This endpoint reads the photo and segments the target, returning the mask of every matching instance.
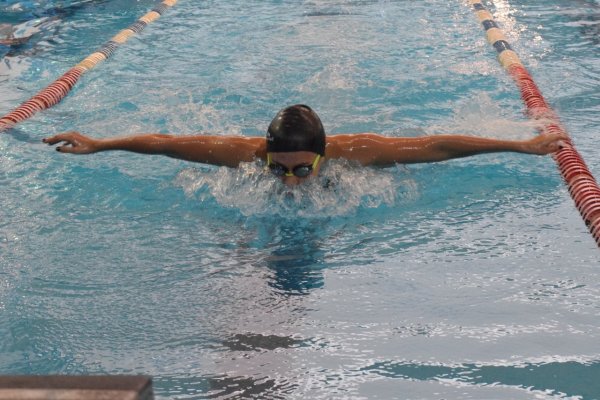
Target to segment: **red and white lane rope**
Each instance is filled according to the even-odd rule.
[[[556,114],[547,103],[531,76],[507,41],[503,33],[499,28],[492,15],[479,0],[469,0],[477,17],[485,30],[488,41],[497,51],[499,61],[516,83],[521,92],[521,96],[526,106],[529,117],[536,120],[547,121],[541,133],[560,133],[568,137]],[[596,242],[600,247],[600,189],[595,179],[589,170],[581,155],[575,149],[571,140],[567,139],[568,145],[553,156],[558,166],[559,170],[578,209]]]
[[[95,52],[91,54],[48,86],[12,111],[0,118],[0,132],[5,131],[17,124],[31,117],[36,113],[51,107],[60,102],[72,89],[83,74],[92,69],[99,63],[110,57],[119,46],[127,41],[131,36],[142,31],[147,25],[156,20],[171,7],[176,4],[177,0],[164,0],[159,3],[149,12],[140,18],[130,26],[120,32]]]

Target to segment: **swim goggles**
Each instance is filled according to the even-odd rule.
[[[267,153],[267,163],[268,167],[273,174],[279,177],[288,176],[288,177],[295,176],[301,178],[307,177],[312,174],[313,171],[316,167],[320,159],[321,155],[317,155],[311,165],[299,165],[292,168],[291,171],[286,167],[282,165],[277,163],[273,163],[271,157],[271,153]]]

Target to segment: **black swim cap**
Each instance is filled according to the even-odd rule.
[[[267,152],[284,152],[307,151],[313,152],[324,156],[325,148],[325,132],[320,119],[316,113],[309,107],[305,105],[293,105],[282,110],[276,115],[269,126],[266,138],[267,140]]]

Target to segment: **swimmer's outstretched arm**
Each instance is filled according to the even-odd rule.
[[[157,134],[148,134],[122,137],[99,139],[92,138],[77,132],[67,132],[43,139],[44,142],[50,145],[61,144],[55,149],[59,152],[77,154],[90,154],[105,151],[120,150],[144,154],[153,154],[164,155],[175,158],[190,161],[222,166],[237,167],[240,162],[251,161],[258,157],[264,159],[266,152],[265,139],[257,137],[227,136],[176,136]]]
[[[561,135],[551,134],[539,135],[529,140],[506,140],[458,135],[436,135],[420,137],[389,137],[368,133],[362,134],[351,134],[333,135],[328,137],[326,154],[328,158],[344,158],[358,161],[364,165],[387,165],[395,163],[413,163],[434,162],[492,152],[513,152],[542,155],[555,152],[565,145],[567,138]]]

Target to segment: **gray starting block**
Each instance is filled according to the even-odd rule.
[[[58,400],[154,400],[151,377],[141,376],[76,376],[58,375],[56,376],[0,376],[0,400],[45,400],[49,399]]]

